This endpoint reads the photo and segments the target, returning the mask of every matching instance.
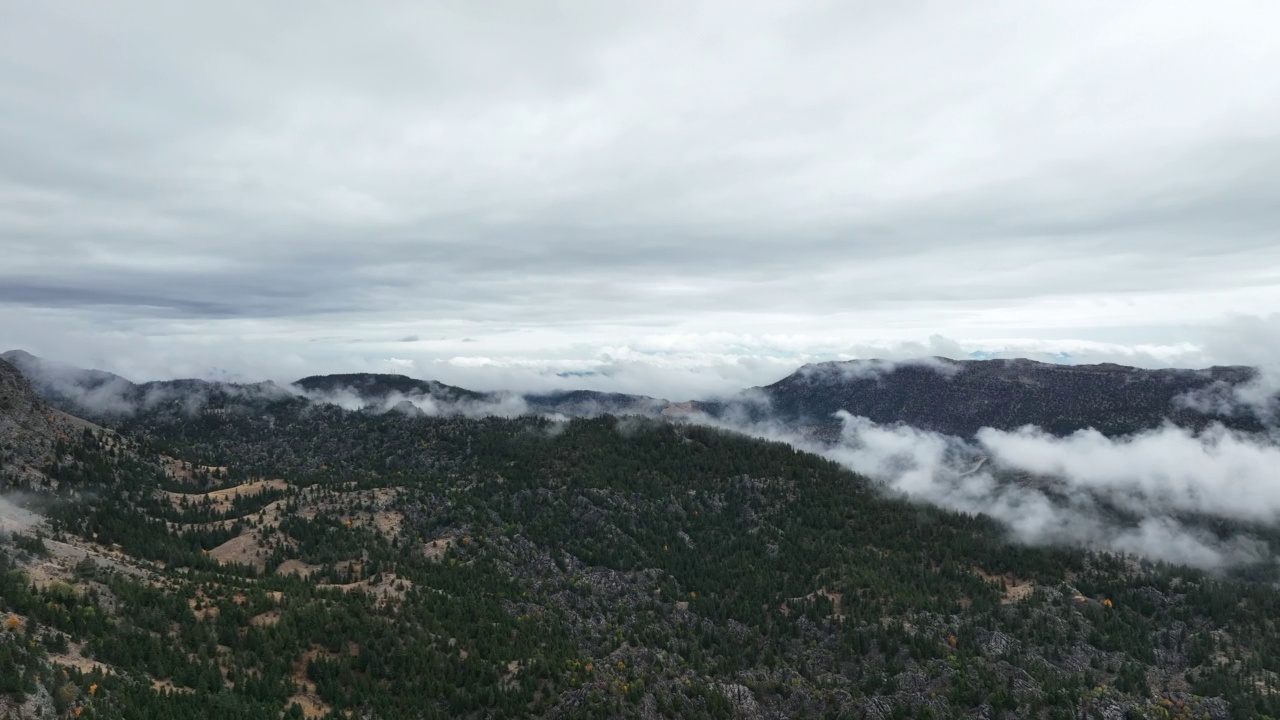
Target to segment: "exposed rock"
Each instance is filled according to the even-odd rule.
[[[0,717],[12,717],[16,720],[40,720],[57,717],[53,699],[47,690],[42,686],[37,686],[35,692],[29,694],[20,702],[15,702],[11,696],[0,694]]]
[[[71,423],[46,405],[20,371],[8,362],[0,359],[0,478],[6,475],[13,481],[24,484],[40,484],[44,479],[43,468],[52,461],[57,440],[68,437],[72,430]]]

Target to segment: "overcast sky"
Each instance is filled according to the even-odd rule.
[[[483,388],[587,386],[678,396],[769,382],[811,359],[983,352],[1154,365],[1260,362],[1280,348],[1280,224],[1280,3],[1258,2],[670,2],[86,2],[0,0],[0,345],[144,378],[222,373],[255,379],[352,370],[395,371]]]

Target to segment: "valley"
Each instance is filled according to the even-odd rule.
[[[71,432],[39,422],[53,413],[18,374],[6,379],[10,434],[50,433],[37,452],[5,455],[5,482],[27,508],[12,510],[0,602],[11,626],[0,638],[6,711],[21,716],[35,708],[99,718],[773,717],[1262,717],[1278,713],[1280,638],[1273,611],[1280,601],[1276,585],[1073,547],[1022,545],[993,519],[921,505],[826,458],[703,424],[632,415],[476,417],[349,409],[294,394],[205,387],[198,403],[179,398]]]

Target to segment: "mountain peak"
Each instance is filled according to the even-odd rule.
[[[53,410],[42,400],[29,380],[16,366],[4,359],[0,359],[0,458],[4,464],[0,466],[0,478],[25,484],[39,483],[43,477],[42,470],[52,458],[54,446],[59,437],[67,437],[70,423],[67,418]]]

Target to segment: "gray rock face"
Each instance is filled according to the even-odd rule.
[[[69,424],[43,402],[20,371],[8,362],[0,359],[0,477],[7,477],[12,481],[36,483],[43,477],[42,469],[52,458],[57,438],[68,433]]]
[[[53,699],[43,686],[37,686],[36,691],[26,696],[22,702],[14,702],[11,697],[0,695],[0,717],[12,717],[18,720],[33,720],[57,717]]]
[[[733,707],[737,717],[748,718],[759,718],[763,716],[754,696],[750,690],[741,684],[720,684],[716,687],[726,696]]]
[[[998,656],[1008,652],[1015,647],[1016,642],[1005,634],[998,631],[990,631],[982,630],[978,632],[977,637],[979,644],[985,653],[990,656]]]

